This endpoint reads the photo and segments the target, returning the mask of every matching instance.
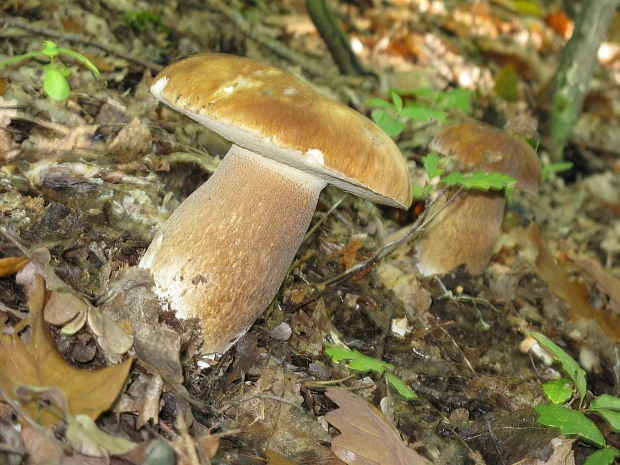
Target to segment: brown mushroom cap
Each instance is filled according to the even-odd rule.
[[[232,55],[209,53],[189,57],[168,66],[155,77],[150,92],[166,104],[183,113],[238,145],[301,170],[309,172],[342,189],[375,202],[397,207],[408,207],[412,201],[411,185],[405,161],[399,150],[389,136],[364,116],[348,107],[322,96],[300,80],[282,69],[246,58]]]
[[[538,192],[541,182],[541,163],[534,149],[523,139],[498,128],[479,122],[468,122],[445,128],[434,138],[430,145],[430,149],[446,156],[452,157],[467,166],[478,171],[494,171],[506,174],[516,179],[517,187],[533,195]]]

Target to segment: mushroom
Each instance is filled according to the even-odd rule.
[[[327,183],[378,203],[406,209],[412,202],[410,180],[405,161],[395,144],[384,132],[361,114],[321,95],[286,71],[251,59],[225,54],[203,54],[190,57],[169,65],[155,77],[150,91],[159,100],[234,143],[213,175],[178,207],[156,235],[139,265],[151,271],[160,301],[166,302],[179,318],[197,318],[203,334],[203,353],[223,353],[245,332],[262,313],[277,293],[312,218],[321,191]]]
[[[481,274],[489,263],[495,243],[499,235],[505,207],[504,192],[471,190],[462,192],[452,203],[439,212],[426,229],[416,247],[417,267],[423,275],[444,274],[463,264],[470,274]],[[533,195],[537,193],[541,182],[541,165],[535,151],[526,141],[503,130],[478,122],[460,124],[446,128],[433,139],[430,146],[431,150],[450,156],[471,170],[496,171],[506,174],[516,179],[516,186],[526,192]],[[444,202],[438,202],[436,208],[442,208]],[[451,197],[449,192],[443,199]]]

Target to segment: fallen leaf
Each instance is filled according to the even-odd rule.
[[[620,339],[620,325],[616,319],[601,310],[597,311],[591,305],[588,298],[588,290],[585,284],[572,280],[564,267],[556,263],[551,253],[544,242],[537,226],[531,226],[528,231],[528,237],[538,250],[538,255],[535,263],[541,277],[547,284],[552,292],[565,301],[570,311],[570,318],[574,321],[585,319],[592,319],[596,321],[602,330],[614,340]]]
[[[68,428],[65,435],[76,452],[86,455],[97,457],[106,457],[109,455],[121,455],[127,453],[135,448],[138,445],[120,436],[113,436],[99,429],[91,417],[83,414],[79,414],[74,417],[69,416],[67,420],[68,424]]]
[[[139,429],[153,419],[153,424],[157,425],[159,421],[160,401],[163,390],[163,379],[157,374],[150,377],[145,389],[144,402],[141,407],[139,416],[136,423],[136,428]]]
[[[342,434],[332,439],[332,450],[335,455],[349,465],[423,465],[427,462],[415,451],[407,447],[398,434],[389,424],[379,411],[374,409],[363,399],[350,393],[342,388],[331,387],[326,390],[326,396],[340,407],[324,415],[327,421],[340,430]]]
[[[46,299],[45,283],[41,275],[36,274],[27,303],[31,313],[27,322],[31,327],[30,341],[25,344],[17,333],[0,335],[0,387],[12,398],[16,398],[16,391],[19,386],[24,385],[46,387],[56,387],[65,393],[68,401],[68,409],[73,415],[84,414],[94,419],[110,407],[118,395],[125,381],[133,360],[129,359],[120,364],[97,370],[83,370],[73,367],[60,356],[44,321],[42,310]],[[23,404],[28,412],[45,426],[55,423],[58,419],[47,410],[42,408],[35,402]]]
[[[8,257],[0,259],[0,277],[3,277],[12,274],[16,273],[23,268],[26,264],[30,262],[31,258],[27,257]]]
[[[361,241],[357,239],[353,239],[344,249],[340,251],[341,257],[338,262],[342,265],[344,265],[345,269],[350,268],[358,262],[357,256],[359,251],[363,247]]]
[[[88,320],[89,326],[97,337],[97,341],[106,353],[106,356],[115,355],[121,355],[126,353],[131,347],[133,343],[133,336],[123,329],[120,324],[109,317],[96,308],[91,306],[88,313]]]
[[[129,124],[125,125],[123,128],[109,145],[108,149],[111,154],[118,156],[124,161],[134,160],[139,155],[145,153],[149,150],[151,142],[151,132],[146,126],[138,117],[134,117]]]
[[[570,440],[556,438],[551,441],[554,447],[553,452],[547,461],[544,462],[539,460],[536,461],[535,465],[575,465],[574,452],[571,450],[575,439],[568,439]]]
[[[620,304],[620,279],[617,278],[604,271],[600,264],[591,258],[584,257],[580,257],[571,251],[568,251],[568,256],[575,264],[586,272],[595,282],[600,291],[607,295],[618,304]]]
[[[62,442],[55,437],[51,431],[46,431],[27,425],[19,432],[22,438],[26,449],[28,452],[28,463],[32,465],[44,465],[52,463],[61,463],[64,455]]]

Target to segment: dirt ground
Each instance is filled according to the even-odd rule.
[[[550,457],[559,430],[539,425],[534,407],[546,401],[541,384],[558,376],[558,368],[519,348],[530,329],[548,335],[586,369],[589,398],[605,393],[620,396],[620,98],[620,20],[616,17],[600,52],[590,91],[565,155],[573,168],[547,176],[537,196],[517,191],[511,196],[491,262],[482,275],[470,275],[463,267],[442,276],[424,277],[416,269],[415,240],[405,241],[373,265],[337,281],[332,278],[371,257],[393,234],[414,223],[426,204],[419,200],[407,211],[376,205],[331,187],[322,192],[312,225],[273,303],[240,342],[214,363],[202,359],[195,322],[179,320],[156,300],[150,275],[136,266],[156,232],[175,208],[213,173],[231,144],[185,117],[159,104],[147,91],[153,77],[165,65],[187,55],[210,51],[244,55],[287,69],[324,94],[369,116],[368,98],[388,98],[390,89],[471,89],[473,98],[469,111],[450,110],[449,123],[474,118],[499,127],[531,128],[543,165],[550,162],[541,128],[547,115],[544,99],[573,22],[555,2],[376,0],[337,2],[339,22],[371,76],[342,76],[300,0],[227,2],[92,0],[13,0],[0,3],[0,60],[39,50],[44,39],[83,54],[101,70],[98,79],[71,57],[60,58],[70,71],[70,98],[57,102],[43,93],[46,58],[41,56],[0,68],[0,254],[0,350],[0,464],[84,463],[212,464],[570,464]],[[380,373],[357,371],[325,354],[325,342],[340,344],[392,365],[391,371],[419,396],[415,400],[404,399]],[[415,182],[425,179],[420,161],[442,124],[409,124],[396,140]],[[584,441],[571,442],[577,464],[594,450]],[[608,444],[620,448],[620,436],[599,422]],[[356,404],[360,397],[382,411],[387,423],[364,403]]]

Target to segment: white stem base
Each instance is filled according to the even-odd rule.
[[[152,272],[160,299],[169,305],[179,318],[199,318],[204,340],[203,353],[223,353],[243,334],[262,313],[277,293],[312,218],[320,192],[325,186],[325,181],[234,145],[211,178],[184,201],[159,231],[139,264]]]

